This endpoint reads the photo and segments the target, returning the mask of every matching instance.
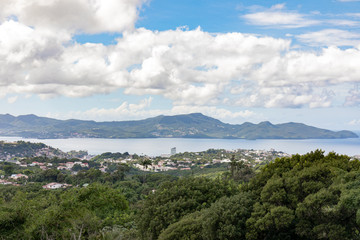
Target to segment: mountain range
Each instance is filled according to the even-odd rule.
[[[238,139],[326,139],[349,138],[358,138],[358,135],[350,131],[331,131],[293,122],[281,124],[273,124],[269,122],[262,122],[258,124],[254,124],[247,122],[240,124],[228,124],[199,113],[170,116],[159,116],[142,120],[132,121],[123,121],[101,122],[77,120],[72,119],[68,120],[60,120],[32,115],[27,115],[13,116],[9,114],[0,114],[0,136],[15,136],[27,138],[70,138],[77,137],[100,138],[215,138]]]

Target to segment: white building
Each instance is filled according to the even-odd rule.
[[[28,176],[27,175],[21,174],[13,174],[9,177],[12,179],[15,179],[16,180],[20,178],[26,178],[27,180]]]
[[[43,186],[41,186],[45,189],[54,189],[65,188],[70,186],[72,185],[68,184],[63,183],[65,184],[53,182],[48,184],[47,184]]]
[[[174,148],[171,148],[171,155],[175,155],[176,153],[176,147],[172,147]]]

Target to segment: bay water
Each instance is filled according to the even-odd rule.
[[[176,147],[177,152],[195,152],[204,151],[208,149],[224,149],[228,150],[243,149],[266,150],[272,149],[291,154],[303,154],[317,149],[321,149],[327,152],[333,151],[340,154],[345,154],[351,156],[360,155],[360,138],[344,139],[318,139],[296,140],[263,139],[259,140],[229,139],[199,139],[177,138],[151,138],[113,139],[91,138],[48,139],[26,139],[19,137],[0,137],[0,141],[7,141],[11,142],[20,140],[32,142],[40,142],[66,152],[72,150],[87,150],[89,154],[95,155],[107,152],[128,152],[131,154],[154,156],[159,156],[163,154],[170,154],[170,149]]]

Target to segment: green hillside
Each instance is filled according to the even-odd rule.
[[[171,116],[159,116],[143,120],[133,121],[124,121],[102,122],[75,120],[59,120],[31,115],[26,115],[15,117],[8,114],[4,115],[0,115],[0,135],[7,136],[19,136],[27,138],[64,138],[77,137],[100,138],[218,138],[241,139],[323,139],[346,138],[355,138],[359,137],[355,133],[348,131],[341,131],[337,132],[313,127],[298,123],[287,123],[274,125],[269,122],[262,122],[258,124],[246,123],[233,125],[224,123],[218,120],[199,113]]]

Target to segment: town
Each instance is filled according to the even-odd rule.
[[[75,175],[81,170],[85,171],[91,168],[101,171],[103,173],[113,173],[119,165],[125,165],[132,169],[145,172],[190,171],[197,169],[220,167],[225,170],[231,160],[232,156],[237,161],[242,161],[249,167],[257,168],[277,158],[288,157],[291,155],[282,152],[278,152],[273,149],[268,151],[264,150],[251,150],[239,149],[233,150],[215,149],[211,149],[201,152],[192,152],[176,153],[176,147],[170,149],[170,154],[154,157],[125,153],[104,153],[96,156],[90,155],[85,151],[76,151],[64,152],[41,143],[34,143],[19,141],[17,142],[0,142],[0,184],[19,186],[19,184],[28,184],[28,179],[30,175],[45,171],[56,170],[64,174]],[[46,189],[53,189],[69,187],[73,185],[64,183],[50,182],[42,187]]]

